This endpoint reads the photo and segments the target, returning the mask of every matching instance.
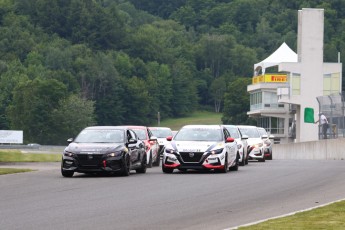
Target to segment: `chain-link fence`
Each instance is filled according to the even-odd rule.
[[[332,138],[345,137],[345,123],[344,108],[345,110],[344,103],[345,103],[344,96],[344,91],[343,93],[335,94],[324,96],[317,97],[318,105],[319,103],[319,122],[320,120],[320,113],[323,113],[326,117],[329,123],[327,131],[327,138]],[[320,122],[319,123],[319,139],[324,139],[322,129]]]

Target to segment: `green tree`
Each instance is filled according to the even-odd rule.
[[[160,112],[160,116],[163,118],[171,117],[172,113],[170,105],[173,98],[173,85],[170,69],[167,65],[160,65],[156,62],[152,62],[147,64],[148,73],[148,77],[146,81],[148,86],[149,93],[152,99],[152,101],[150,105],[152,113],[151,114],[152,118],[150,119],[155,120],[157,116],[157,112]]]
[[[14,61],[7,63],[1,61],[2,70],[0,74],[0,129],[9,129],[9,118],[6,112],[7,107],[10,105],[13,99],[13,91],[19,81],[28,80],[28,78],[25,72],[25,67],[18,61]]]
[[[151,98],[148,91],[147,86],[144,80],[136,77],[133,77],[128,79],[124,79],[124,93],[123,97],[125,98],[124,115],[124,124],[128,124],[147,125],[151,123],[152,121],[149,116],[152,111],[150,109]]]
[[[25,142],[35,142],[43,144],[54,144],[57,137],[55,131],[59,128],[60,124],[55,121],[52,115],[54,110],[58,108],[59,100],[64,99],[67,94],[66,86],[62,83],[54,79],[44,79],[36,78],[35,80],[20,81],[13,91],[13,99],[7,108],[7,112],[10,123],[10,128],[13,129],[23,130]]]
[[[192,112],[197,108],[197,104],[198,100],[197,91],[195,81],[193,81],[193,72],[191,69],[190,63],[185,62],[181,61],[177,61],[172,67],[172,71],[173,91],[174,95],[173,99],[171,103],[172,110],[172,114],[177,117],[181,116],[185,116]]]
[[[221,111],[222,101],[223,103],[224,94],[226,90],[226,81],[225,77],[221,77],[214,79],[210,87],[210,94],[212,97],[214,101],[214,106],[215,112],[219,113]]]
[[[61,145],[66,144],[66,140],[71,137],[74,137],[84,128],[95,124],[94,113],[94,102],[82,98],[78,95],[73,94],[68,97],[59,100],[58,105],[55,109],[53,109],[51,117],[55,124],[56,124],[54,134],[55,135],[54,144],[58,144]]]
[[[238,78],[230,83],[224,96],[224,107],[222,120],[223,124],[238,124],[236,125],[244,124],[256,124],[253,119],[249,118],[246,111],[249,111],[250,103],[249,94],[247,91],[247,85],[251,84],[251,78]]]

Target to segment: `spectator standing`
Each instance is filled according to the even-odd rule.
[[[319,120],[316,121],[315,124],[319,122],[320,126],[321,124],[322,129],[323,139],[327,139],[328,122],[328,121],[325,115],[321,112],[319,114]]]

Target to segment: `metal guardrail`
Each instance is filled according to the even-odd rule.
[[[36,145],[32,146],[26,145],[22,145],[14,144],[8,145],[2,144],[4,145],[0,145],[0,149],[14,149],[36,152],[55,153],[62,153],[66,146],[62,146],[44,145]]]

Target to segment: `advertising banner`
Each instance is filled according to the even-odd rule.
[[[3,130],[0,130],[0,144],[23,144],[23,131],[4,130]]]

